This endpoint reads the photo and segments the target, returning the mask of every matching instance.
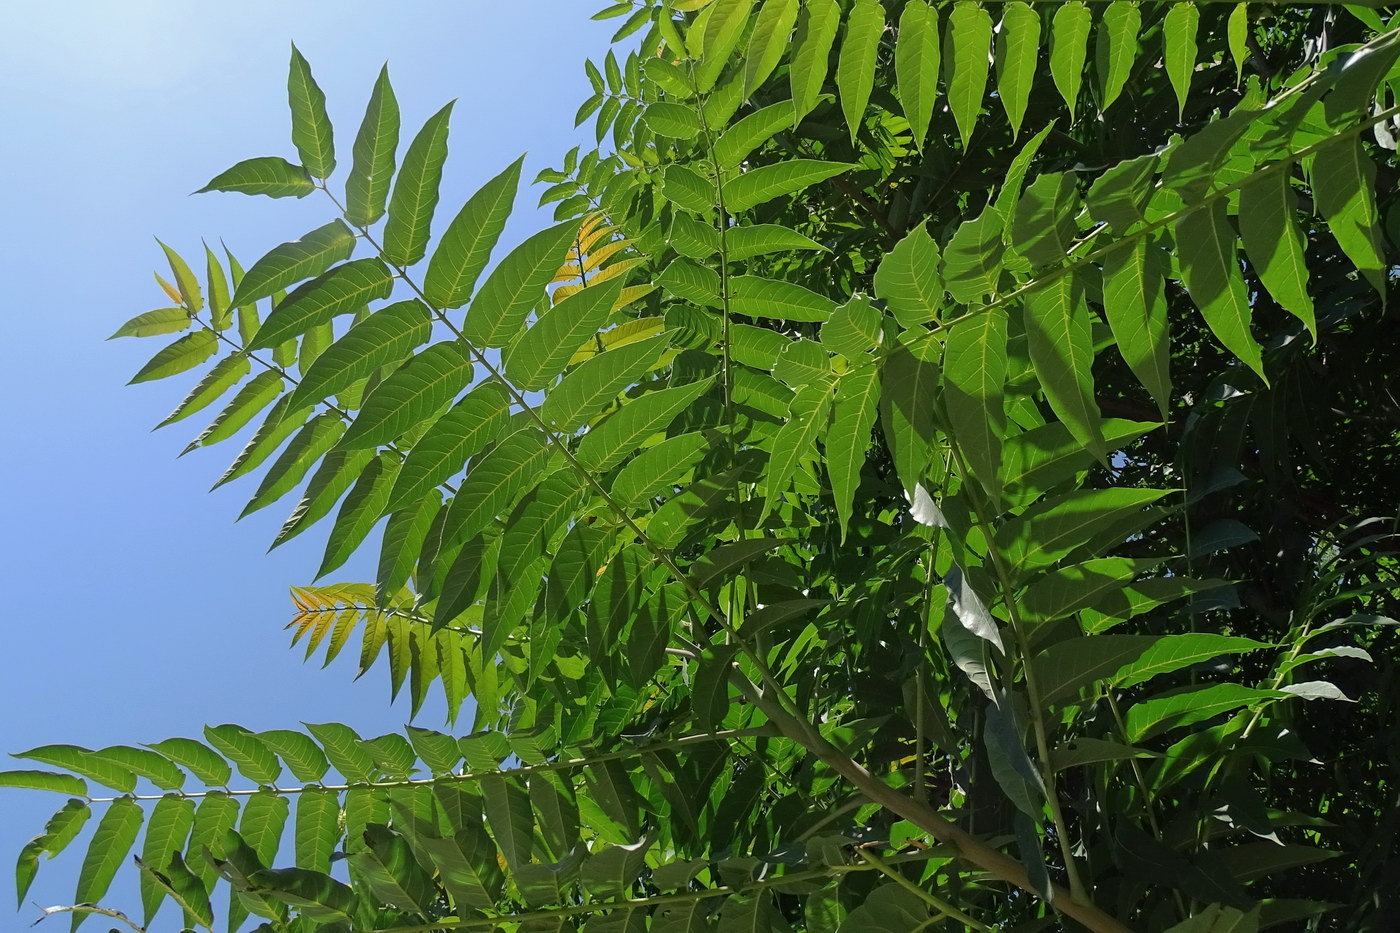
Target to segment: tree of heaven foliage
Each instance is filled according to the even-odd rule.
[[[1,782],[71,797],[18,856],[18,892],[95,817],[70,913],[145,928],[270,931],[656,931],[1172,930],[1176,933],[1388,929],[1397,870],[1394,588],[1398,333],[1388,305],[1400,235],[1395,140],[1400,131],[1400,29],[1370,6],[1054,0],[632,0],[597,12],[621,25],[577,115],[598,141],[537,178],[556,221],[507,252],[496,246],[522,182],[517,160],[433,228],[452,124],[471,121],[468,104],[444,107],[403,142],[394,88],[381,71],[352,144],[336,137],[308,62],[293,49],[289,81],[293,153],[238,161],[203,190],[321,200],[327,222],[249,264],[205,248],[201,273],[169,246],[168,306],[131,319],[114,336],[178,335],[132,381],[204,373],[164,424],[210,418],[191,449],[252,432],[218,484],[257,475],[246,513],[296,497],[274,547],[322,522],[327,540],[319,581],[361,547],[378,550],[375,580],[294,587],[293,642],[330,663],[356,639],[359,673],[387,654],[392,688],[419,706],[437,684],[452,714],[474,701],[463,736],[417,727],[371,739],[338,722],[256,733],[230,723],[144,745],[36,747]],[[141,904],[108,906],[108,885],[134,851]]]

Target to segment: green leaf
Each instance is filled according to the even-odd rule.
[[[97,751],[93,754],[150,781],[158,787],[164,790],[178,789],[184,784],[185,776],[172,762],[154,751],[126,746],[110,746]]]
[[[37,747],[12,757],[33,760],[70,770],[123,793],[131,793],[135,788],[136,776],[133,772],[117,763],[81,746],[55,744]],[[65,784],[60,787],[40,789],[55,789],[65,793],[77,793],[86,794],[86,790],[75,790],[72,785]],[[24,772],[31,775],[37,772]]]
[[[937,11],[924,0],[909,0],[901,15],[897,32],[895,66],[900,103],[913,135],[915,146],[921,150],[930,123],[937,94],[937,84],[940,62],[939,24]]]
[[[1109,741],[1087,737],[1080,737],[1050,751],[1050,760],[1052,769],[1057,771],[1069,768],[1104,762],[1156,756],[1157,753]]]
[[[167,739],[147,746],[172,761],[189,769],[200,782],[210,786],[220,786],[226,784],[231,775],[231,768],[225,760],[205,745],[195,740],[177,737]]]
[[[657,135],[686,140],[692,139],[700,133],[701,127],[699,118],[695,110],[688,106],[668,101],[661,101],[650,104],[646,109],[643,117],[648,128]]]
[[[886,12],[880,0],[857,0],[848,15],[837,68],[836,81],[843,113],[854,145],[873,88],[880,40],[885,30]]]
[[[885,440],[890,449],[898,478],[906,493],[911,494],[922,481],[931,458],[934,435],[933,407],[939,382],[939,372],[933,364],[917,357],[907,348],[901,346],[887,357],[881,371],[882,390],[881,411]]]
[[[343,221],[335,220],[314,230],[297,240],[283,243],[274,248],[256,262],[242,277],[231,302],[235,307],[249,305],[306,279],[321,275],[334,264],[349,259],[355,244],[354,234]]]
[[[1121,588],[1143,572],[1157,565],[1157,560],[1113,557],[1095,559],[1042,574],[1034,580],[1020,598],[1023,615],[1035,621],[1052,621],[1065,618],[1075,612],[1093,605],[1099,597]]]
[[[201,855],[206,847],[217,850],[227,831],[235,825],[240,809],[236,799],[221,791],[211,791],[199,804],[196,811],[187,858],[195,858],[194,871],[206,882],[212,882],[216,876],[214,867]]]
[[[613,468],[650,436],[665,428],[677,416],[710,388],[713,380],[705,379],[690,384],[647,392],[625,404],[604,422],[587,433],[577,449],[576,458],[581,465],[595,473],[603,473]]]
[[[307,787],[297,796],[294,830],[295,859],[297,867],[317,871],[329,871],[331,859],[341,836],[339,824],[341,810],[338,793],[317,787]]]
[[[1106,223],[1110,229],[1119,234],[1125,233],[1135,224],[1145,220],[1143,210],[1152,192],[1152,178],[1158,167],[1158,160],[1156,154],[1149,154],[1119,163],[1106,170],[1089,189],[1086,200],[1090,215],[1097,221]]]
[[[529,863],[533,846],[534,824],[533,813],[527,791],[517,778],[509,777],[488,777],[481,780],[480,785],[484,797],[487,822],[508,865],[515,869]]]
[[[338,723],[311,724],[306,722],[306,728],[322,746],[331,765],[350,782],[364,782],[374,780],[378,770],[376,763],[365,748],[363,740],[351,727]]]
[[[755,20],[745,57],[744,96],[751,96],[768,78],[781,60],[789,45],[791,34],[798,17],[799,7],[798,0],[765,0]]]
[[[164,378],[187,371],[208,360],[217,351],[218,339],[212,330],[200,330],[181,337],[158,352],[127,384],[134,384]]]
[[[235,724],[225,724],[218,726],[206,726],[203,731],[206,738],[212,746],[235,765],[243,776],[257,784],[272,784],[282,772],[282,767],[276,756],[249,730]]]
[[[466,303],[499,238],[511,211],[518,187],[523,156],[485,184],[467,201],[445,230],[430,260],[424,280],[424,291],[428,301],[438,309],[456,308]]]
[[[945,248],[943,268],[944,285],[955,301],[964,304],[981,303],[986,296],[998,293],[1002,268],[1004,219],[996,210],[988,208],[975,219],[961,223]]]
[[[173,859],[183,851],[193,823],[195,808],[193,800],[174,795],[164,795],[156,804],[151,813],[142,847],[141,862],[159,872],[165,872]],[[164,899],[165,891],[144,871],[139,879],[145,926],[149,926]]]
[[[1237,86],[1243,78],[1244,65],[1250,53],[1248,48],[1249,28],[1249,18],[1248,3],[1239,2],[1232,9],[1227,22],[1227,41],[1232,57],[1235,61],[1237,75],[1236,82]]]
[[[415,355],[391,374],[371,392],[340,443],[342,449],[366,449],[389,443],[416,426],[451,401],[471,382],[473,365],[458,341],[434,343]]]
[[[789,74],[794,113],[794,128],[815,107],[828,72],[831,51],[839,26],[841,12],[837,0],[806,0],[798,19]]]
[[[709,448],[709,441],[701,432],[695,432],[670,437],[643,451],[625,465],[612,482],[610,491],[615,499],[626,508],[637,508],[647,499],[670,492],[671,488],[682,483],[685,477]]]
[[[1264,172],[1240,190],[1239,226],[1242,243],[1257,274],[1273,298],[1286,310],[1304,323],[1315,342],[1317,338],[1314,304],[1308,292],[1308,272],[1305,255],[1306,241],[1296,222],[1297,202],[1288,171]]]
[[[316,574],[318,579],[342,565],[360,545],[387,511],[391,492],[403,462],[393,452],[384,452],[369,464],[350,490],[342,504],[328,538],[321,565]],[[326,664],[333,658],[328,655]]]
[[[165,255],[175,281],[183,305],[192,313],[200,311],[205,304],[198,279],[180,254],[159,240],[157,240]]]
[[[1031,661],[1041,692],[1041,701],[1047,704],[1060,704],[1073,699],[1081,689],[1101,680],[1120,688],[1131,687],[1157,676],[1224,655],[1253,651],[1267,646],[1252,639],[1212,634],[1197,633],[1177,635],[1101,635],[1070,638],[1041,651]]]
[[[1260,347],[1253,339],[1250,329],[1252,313],[1236,254],[1236,237],[1229,224],[1225,200],[1217,199],[1205,207],[1185,214],[1176,222],[1175,233],[1176,252],[1187,291],[1211,330],[1223,345],[1265,379]]]
[[[461,470],[467,461],[498,436],[506,421],[510,400],[498,383],[482,383],[432,424],[413,447],[398,476],[389,499],[387,510],[396,512],[419,500],[423,495]]]
[[[302,198],[315,190],[315,185],[305,168],[291,163],[280,157],[259,157],[242,161],[214,177],[203,187],[193,193],[204,193],[212,191],[234,192],[249,195],[261,195],[274,198],[291,197]]]
[[[1102,462],[1108,457],[1102,432],[1101,415],[1095,398],[1092,368],[1094,353],[1088,308],[1073,275],[1062,275],[1028,294],[1024,305],[1028,350],[1038,379],[1051,407],[1074,436]]]
[[[1171,397],[1170,350],[1164,283],[1166,264],[1161,249],[1144,238],[1137,238],[1110,251],[1103,259],[1103,303],[1106,316],[1119,350],[1128,366],[1152,396],[1165,420]]]
[[[404,156],[388,207],[388,215],[383,232],[382,255],[385,261],[399,267],[409,267],[424,257],[430,234],[430,227],[439,196],[439,187],[446,158],[450,115],[455,102],[449,103],[428,119],[410,144]]]
[[[121,337],[146,337],[186,331],[194,321],[188,311],[182,307],[175,307],[152,310],[131,318],[107,339],[115,339]]]
[[[273,371],[265,371],[257,374],[236,393],[234,397],[199,436],[186,448],[186,452],[200,446],[206,446],[227,439],[243,427],[260,411],[282,393],[283,381],[280,373]]]
[[[791,101],[781,101],[763,107],[745,116],[718,136],[714,144],[714,160],[718,165],[729,168],[737,168],[754,150],[771,140],[775,134],[791,126],[793,122],[793,106]]]
[[[346,181],[346,220],[358,227],[369,227],[384,215],[396,164],[396,155],[400,130],[400,112],[386,66],[382,68],[376,81],[353,146],[351,169]]]
[[[996,541],[1014,570],[1024,570],[1046,565],[1068,555],[1079,547],[1091,541],[1096,533],[1113,525],[1124,517],[1139,513],[1147,506],[1169,493],[1165,490],[1118,488],[1077,490],[1042,501],[1002,526],[996,534]]]
[[[699,62],[692,75],[697,91],[703,94],[709,92],[730,58],[741,37],[754,0],[713,0],[705,13],[704,30],[700,37]],[[690,33],[693,42],[700,24],[697,23]]]
[[[995,56],[997,79],[997,92],[1011,125],[1014,137],[1018,135],[1027,106],[1037,67],[1041,29],[1040,15],[1029,4],[1015,0],[1005,4],[996,37]]]
[[[382,367],[397,364],[431,337],[431,314],[419,300],[409,299],[385,306],[358,323],[317,357],[292,393],[290,405],[297,408],[311,405],[344,390]]]
[[[615,277],[598,285],[583,288],[540,312],[535,322],[509,345],[501,355],[507,377],[519,388],[529,390],[545,389],[564,371],[575,351],[605,325],[621,295],[624,281],[623,277]]]
[[[1309,175],[1318,211],[1328,222],[1328,228],[1345,254],[1382,297],[1386,295],[1387,265],[1375,197],[1376,166],[1357,139],[1332,147],[1310,160]]]
[[[372,300],[387,298],[392,290],[394,280],[389,269],[377,259],[367,258],[344,263],[301,285],[275,306],[272,312],[260,327],[249,344],[249,349],[263,349],[276,347],[314,327],[328,323],[337,315],[357,312]]]
[[[313,78],[309,64],[293,43],[288,82],[288,95],[292,118],[292,139],[308,172],[315,178],[327,179],[335,169],[335,158],[332,127],[326,109],[326,97]]]
[[[85,800],[71,799],[47,821],[43,833],[28,842],[21,851],[16,866],[16,891],[18,903],[22,907],[27,893],[37,872],[39,856],[44,855],[53,858],[63,851],[82,829],[91,815],[90,807]]]
[[[1072,121],[1075,114],[1087,57],[1087,42],[1093,22],[1093,15],[1086,4],[1077,0],[1071,0],[1059,6],[1054,15],[1052,22],[1050,53],[1050,67],[1054,83],[1068,106]]]
[[[1191,685],[1136,702],[1128,709],[1126,717],[1126,733],[1129,741],[1140,742],[1174,729],[1192,725],[1245,706],[1253,707],[1267,701],[1289,697],[1281,691],[1257,689],[1230,682],[1201,686]]]
[[[304,782],[318,782],[324,777],[329,765],[324,755],[316,744],[304,733],[292,730],[270,730],[256,734],[259,740],[282,759],[297,780]]]
[[[54,772],[31,770],[0,771],[0,787],[23,788],[50,791],[71,795],[87,796],[87,785],[82,779],[71,775]]]
[[[938,273],[939,255],[937,247],[922,224],[915,227],[881,260],[874,277],[876,295],[883,300],[904,327],[914,327],[937,319],[944,298],[944,285]]]
[[[1104,10],[1096,32],[1096,69],[1100,84],[1100,110],[1106,111],[1119,96],[1127,82],[1138,56],[1138,38],[1141,31],[1141,15],[1137,3],[1130,0],[1114,0]]]
[[[857,167],[856,164],[799,158],[754,168],[729,182],[725,187],[726,207],[734,215],[777,197],[793,194],[815,184]]]
[[[480,457],[473,460],[472,467],[458,488],[445,523],[444,539],[456,542],[468,541],[482,531],[497,515],[508,513],[526,491],[536,485],[544,475],[544,469],[554,455],[554,450],[541,433],[532,427],[525,427],[505,437],[496,446]]]
[[[479,824],[466,823],[460,826],[456,833],[447,838],[425,833],[419,835],[415,841],[427,854],[439,873],[440,880],[460,909],[487,910],[494,908],[503,886],[503,876],[497,857],[496,846]]]
[[[646,838],[629,845],[609,845],[591,853],[583,864],[580,876],[580,884],[591,896],[600,898],[615,897],[625,897],[630,894],[646,865],[646,855],[654,840]]]
[[[1004,388],[1007,374],[1007,317],[1000,309],[993,309],[948,328],[943,368],[943,400],[951,431],[968,463],[972,476],[996,501],[1000,498],[1000,471],[1003,437],[1006,432]]]
[[[839,378],[835,388],[831,423],[826,439],[827,468],[844,543],[854,511],[855,497],[871,440],[871,431],[877,414],[880,389],[877,367],[872,365],[852,370]]]
[[[271,863],[276,857],[283,834],[290,807],[287,797],[268,790],[261,790],[247,798],[238,826],[238,832],[257,855],[259,861],[265,865]]]
[[[106,893],[118,869],[135,842],[143,821],[144,814],[139,804],[131,797],[121,797],[111,803],[97,826],[80,869],[74,903],[98,903]],[[82,913],[74,913],[72,928],[76,929],[87,916]]]
[[[465,339],[477,348],[507,346],[517,335],[531,312],[544,296],[545,290],[563,263],[569,248],[575,240],[579,227],[578,221],[567,221],[533,234],[501,260],[488,277],[473,301],[461,329]]]
[[[1164,61],[1168,77],[1178,100],[1178,120],[1183,115],[1197,56],[1197,32],[1200,15],[1195,3],[1176,3],[1171,5],[1163,21],[1164,49]]]
[[[1029,186],[1016,204],[1011,225],[1011,244],[1013,249],[1036,267],[1060,265],[1068,260],[1078,233],[1076,218],[1080,208],[1075,172],[1042,174]]]
[[[713,209],[716,193],[715,187],[694,171],[680,164],[673,164],[666,167],[661,187],[661,194],[679,208],[699,214],[707,214]]]
[[[180,403],[156,428],[163,427],[181,420],[204,409],[250,372],[250,364],[247,356],[239,352],[234,352],[223,358],[200,381]]]
[[[841,354],[854,364],[859,364],[884,341],[880,313],[865,295],[858,295],[833,311],[829,319],[823,324],[820,334],[821,343],[830,350]]]
[[[419,501],[400,511],[393,512],[385,526],[376,573],[376,597],[380,604],[397,594],[407,578],[433,522],[442,505],[442,495],[434,489]]]
[[[832,386],[829,382],[824,381],[802,386],[792,400],[788,418],[774,438],[771,457],[763,481],[765,502],[762,514],[764,518],[777,504],[777,499],[789,491],[793,475],[802,459],[815,460],[818,456],[816,440],[827,425]]]
[[[257,490],[240,515],[244,517],[275,502],[299,484],[311,466],[334,447],[344,433],[344,423],[336,412],[324,412],[311,420],[296,434],[269,468]]]
[[[989,71],[989,49],[991,45],[993,26],[990,15],[977,3],[970,0],[957,0],[950,13],[945,38],[944,64],[948,101],[958,127],[964,150],[968,147],[976,120],[981,110]]]
[[[269,456],[295,431],[303,427],[310,412],[309,408],[295,411],[289,410],[285,396],[276,403],[235,460],[216,483],[214,488],[248,473],[255,469]],[[275,397],[281,386],[280,377],[275,372],[267,375],[277,376],[268,392],[268,397]],[[256,407],[261,408],[265,401],[259,401]],[[259,377],[254,377],[253,383],[258,382]]]
[[[595,415],[629,386],[654,367],[666,346],[666,336],[660,335],[612,349],[588,359],[567,375],[545,398],[541,408],[541,416],[561,431],[571,433]]]
[[[794,283],[748,275],[730,277],[730,312],[751,317],[817,323],[827,320],[837,306],[835,301]]]

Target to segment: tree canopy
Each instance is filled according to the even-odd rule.
[[[472,123],[466,98],[404,135],[387,68],[379,74],[352,144],[337,140],[309,62],[293,47],[288,85],[293,153],[238,161],[202,190],[323,200],[327,222],[248,264],[207,247],[193,264],[166,245],[168,306],[130,319],[114,336],[175,335],[132,381],[203,373],[162,427],[215,413],[190,448],[247,437],[218,484],[259,476],[244,514],[296,499],[274,547],[320,523],[328,529],[319,582],[361,548],[378,549],[375,580],[294,586],[293,643],[328,664],[349,650],[361,674],[386,655],[393,693],[443,691],[457,735],[420,727],[368,740],[339,722],[255,733],[231,723],[141,746],[42,746],[18,756],[49,769],[0,772],[0,783],[72,796],[18,857],[18,892],[96,816],[73,907],[144,930],[168,900],[167,925],[236,931],[253,915],[271,933],[362,930],[681,931],[1150,930],[1385,929],[1395,880],[1394,597],[1398,332],[1388,304],[1400,236],[1396,192],[1400,32],[1367,5],[877,0],[632,0],[597,12],[620,25],[604,59],[588,63],[578,121],[597,133],[535,179],[556,221],[507,251],[498,242],[521,188],[522,160],[505,167],[462,206],[438,206],[453,124]],[[141,879],[141,911],[110,908],[102,898],[134,848]]]

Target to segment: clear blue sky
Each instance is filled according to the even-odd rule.
[[[575,143],[572,114],[589,91],[581,62],[601,54],[617,21],[592,24],[590,0],[450,0],[396,4],[355,0],[244,0],[220,4],[181,0],[69,0],[10,6],[0,47],[0,81],[5,129],[0,135],[5,231],[0,260],[9,298],[0,319],[0,422],[8,449],[0,462],[0,559],[7,592],[0,670],[0,752],[63,741],[93,747],[198,735],[203,724],[235,721],[253,729],[295,727],[299,721],[344,721],[370,736],[402,727],[408,707],[388,705],[387,675],[379,669],[353,684],[349,657],[323,672],[287,650],[288,584],[308,582],[319,560],[324,528],[264,555],[294,496],[235,525],[255,479],[206,492],[241,444],[236,440],[174,459],[201,426],[197,418],[150,433],[188,389],[190,377],[124,388],[159,340],[103,341],[127,317],[165,304],[150,275],[163,265],[154,235],[194,258],[202,238],[225,240],[246,262],[330,219],[325,201],[187,194],[236,161],[261,154],[294,157],[284,87],[290,41],[296,40],[328,96],[343,166],[377,68],[387,59],[401,104],[405,139],[448,99],[457,97],[440,223],[477,187],[526,150],[528,178]],[[13,901],[9,865],[63,798],[37,792],[0,790],[0,910]],[[55,862],[42,865],[28,902],[69,903],[85,837]],[[545,221],[527,190],[505,238],[510,246]],[[360,558],[333,577],[367,579],[369,562]],[[423,726],[442,727],[440,701],[418,717]],[[112,898],[138,909],[133,885],[121,885]],[[177,929],[169,904],[155,926]],[[10,926],[38,916],[28,903]],[[0,768],[33,766],[8,758]]]

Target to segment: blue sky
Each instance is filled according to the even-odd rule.
[[[0,255],[9,298],[1,317],[0,417],[9,449],[0,461],[0,557],[6,573],[6,650],[0,654],[0,751],[13,752],[54,741],[97,747],[197,735],[204,724],[232,721],[257,730],[321,721],[346,721],[368,737],[403,726],[406,704],[388,705],[387,675],[378,669],[353,684],[349,657],[323,672],[287,650],[288,584],[309,582],[319,559],[325,529],[315,530],[270,554],[263,553],[294,498],[234,523],[256,479],[206,492],[240,445],[235,439],[176,461],[176,455],[201,427],[200,417],[151,433],[193,382],[189,376],[126,388],[126,381],[161,344],[156,340],[103,341],[127,317],[165,304],[150,275],[164,265],[154,235],[193,257],[202,239],[224,239],[244,262],[331,219],[323,198],[273,200],[230,194],[188,195],[234,161],[265,154],[292,157],[285,87],[289,42],[296,40],[328,96],[343,165],[377,68],[387,59],[402,108],[405,139],[447,99],[458,97],[438,228],[474,189],[526,150],[528,179],[574,144],[573,113],[588,91],[582,59],[601,54],[617,22],[590,23],[588,0],[457,0],[395,4],[320,0],[193,3],[183,0],[73,0],[11,7],[0,46],[0,90],[6,106],[0,153],[6,231]],[[63,798],[36,792],[0,790],[0,890],[11,899],[8,865]],[[30,904],[69,904],[85,840],[80,838],[56,863],[44,864],[16,923],[38,916]],[[527,191],[504,239],[508,247],[545,222]],[[363,555],[332,578],[369,578]],[[418,723],[441,728],[442,706],[430,703]],[[121,885],[112,897],[135,909],[134,885]],[[178,922],[168,906],[156,928]]]

